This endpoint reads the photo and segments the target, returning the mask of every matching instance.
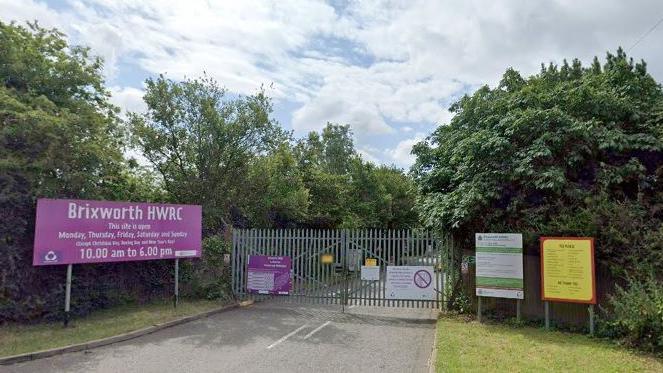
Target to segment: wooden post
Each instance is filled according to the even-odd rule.
[[[550,317],[549,302],[547,301],[544,302],[545,318],[545,326],[546,330],[549,330],[550,326]]]
[[[480,296],[478,296],[477,313],[477,318],[480,323],[482,322],[482,297]]]
[[[517,310],[517,321],[520,322],[521,320],[521,306],[522,302],[521,299],[517,299],[516,312]]]

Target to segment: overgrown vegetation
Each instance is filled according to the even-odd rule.
[[[200,298],[229,298],[228,271],[222,256],[230,251],[227,240],[231,227],[294,228],[408,228],[422,226],[451,234],[457,247],[471,247],[473,233],[484,231],[523,232],[526,252],[536,254],[541,235],[594,236],[597,243],[597,260],[617,278],[629,278],[629,286],[616,290],[606,309],[602,332],[653,352],[663,349],[661,291],[663,271],[663,89],[648,73],[644,62],[635,63],[620,49],[601,66],[597,58],[586,68],[577,60],[542,67],[540,74],[525,78],[513,69],[507,70],[497,88],[482,87],[451,106],[454,118],[413,149],[417,159],[410,176],[393,167],[377,166],[362,159],[354,148],[350,126],[330,123],[321,131],[296,139],[272,118],[272,102],[262,89],[249,96],[232,96],[209,75],[177,82],[161,76],[146,81],[146,113],[128,113],[125,121],[111,101],[102,76],[103,62],[85,48],[70,46],[58,31],[0,23],[0,214],[0,320],[22,321],[58,318],[61,308],[64,270],[59,267],[31,267],[36,199],[42,197],[188,203],[203,205],[204,258],[182,263],[183,293]],[[75,266],[72,309],[81,314],[117,304],[168,297],[172,280],[172,262],[148,262]],[[469,310],[469,298],[458,296],[459,285],[452,283],[450,306]],[[135,149],[150,164],[145,166],[125,155]]]
[[[636,347],[651,352],[659,353],[663,352],[663,284],[650,272],[648,277],[640,281],[631,279],[625,289],[619,286],[609,299],[610,310],[604,310],[606,319],[602,323],[602,334],[609,337],[622,339],[629,347]]]
[[[60,33],[35,27],[26,28],[0,23],[0,164],[0,254],[0,320],[25,320],[54,317],[61,308],[64,290],[62,284],[64,269],[60,267],[32,268],[32,247],[36,197],[53,197],[96,199],[159,200],[162,196],[149,173],[123,159],[123,132],[117,116],[118,109],[109,104],[109,94],[101,77],[102,61],[91,56],[88,49],[68,46]],[[155,262],[142,264],[78,266],[75,271],[74,306],[80,312],[123,302],[126,298],[151,296],[155,290],[150,284],[162,280],[152,275],[164,272],[164,263]]]
[[[36,199],[41,197],[183,203],[203,205],[204,258],[182,262],[182,293],[203,298],[231,298],[228,286],[229,269],[223,264],[223,255],[229,253],[227,240],[231,227],[332,228],[339,227],[406,228],[418,224],[414,209],[415,184],[399,169],[367,163],[356,152],[349,126],[328,123],[321,134],[314,132],[298,141],[271,118],[271,100],[261,91],[249,96],[232,97],[210,76],[175,82],[162,77],[147,80],[145,98],[148,109],[144,114],[128,113],[128,120],[122,120],[118,108],[112,105],[102,76],[103,62],[88,49],[68,45],[64,35],[55,30],[46,30],[34,24],[25,27],[0,22],[0,217],[0,321],[51,319],[61,317],[64,267],[32,267],[32,252]],[[74,267],[72,310],[80,314],[122,303],[170,297],[174,271],[170,260],[116,264],[93,264]],[[127,159],[128,150],[136,150],[150,164],[142,167],[136,159]]]
[[[523,232],[526,253],[538,254],[538,237],[543,236],[592,236],[596,238],[596,257],[600,266],[608,267],[615,277],[622,278],[629,274],[633,281],[629,291],[618,290],[613,300],[616,334],[649,346],[648,338],[640,331],[659,329],[663,313],[654,314],[632,326],[634,313],[651,302],[640,290],[663,280],[663,92],[660,85],[647,73],[645,62],[634,63],[620,48],[615,55],[609,53],[603,66],[597,59],[587,68],[576,59],[570,64],[542,66],[540,74],[525,78],[512,69],[507,70],[498,87],[492,89],[486,86],[450,106],[455,115],[449,125],[441,126],[426,140],[415,147],[417,162],[413,170],[419,190],[417,205],[424,225],[430,228],[452,232],[456,242],[471,248],[474,232]],[[638,298],[631,307],[620,308],[618,297]],[[646,278],[653,271],[654,280]]]

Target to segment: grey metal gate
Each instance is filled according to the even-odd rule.
[[[447,240],[434,237],[431,232],[420,230],[322,230],[300,229],[250,229],[233,231],[232,276],[232,286],[235,294],[240,300],[272,298],[287,302],[398,307],[439,308],[443,302],[444,269],[449,261]],[[249,255],[287,256],[292,259],[291,277],[292,285],[288,296],[252,294],[247,291],[247,265]],[[435,300],[401,300],[387,299],[385,278],[387,266],[399,266],[420,265],[433,266],[435,270],[433,282],[436,295]],[[373,259],[380,268],[380,281],[361,281],[360,270],[366,259]]]

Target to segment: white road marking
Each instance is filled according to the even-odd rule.
[[[308,326],[308,324],[305,324],[300,327],[286,335],[281,338],[267,347],[267,349],[270,349],[281,343],[287,339],[295,334]]]
[[[331,321],[327,321],[312,331],[303,338],[305,340],[312,336],[314,334],[319,331],[323,328],[331,323]]]

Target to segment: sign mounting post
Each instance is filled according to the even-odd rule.
[[[177,308],[179,299],[179,258],[175,258],[174,283],[174,308]]]
[[[197,205],[157,204],[151,203],[41,198],[37,202],[33,256],[33,266],[58,265],[67,265],[67,276],[65,286],[65,304],[64,325],[68,325],[70,319],[72,268],[73,264],[119,262],[165,259],[175,259],[175,294],[174,305],[177,306],[179,294],[179,259],[201,257],[202,207]]]
[[[72,270],[72,264],[68,264],[67,269],[66,275],[65,292],[65,306],[64,323],[64,327],[68,326],[70,315],[70,302],[71,292]]]

